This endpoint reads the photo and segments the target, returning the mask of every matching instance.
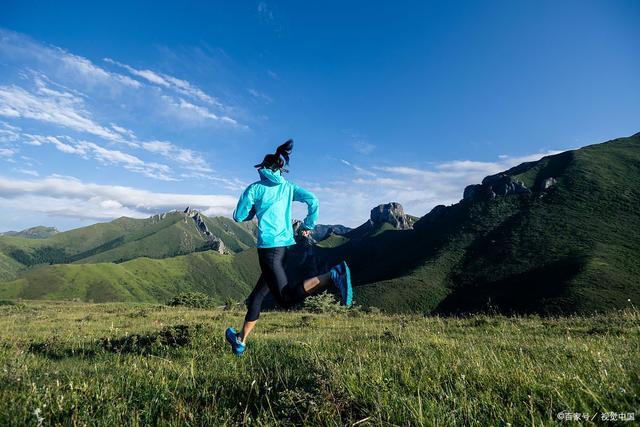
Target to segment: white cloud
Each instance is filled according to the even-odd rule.
[[[0,129],[0,144],[6,144],[14,142],[19,139],[19,132],[20,128],[15,127],[8,124],[4,122],[0,122],[0,126],[3,126]]]
[[[28,169],[20,168],[16,168],[15,170],[20,173],[36,177],[39,177],[39,173],[37,171]]]
[[[402,203],[406,212],[418,216],[423,216],[435,206],[441,204],[449,205],[457,202],[461,199],[464,188],[468,185],[481,182],[484,177],[506,170],[523,162],[537,160],[545,156],[559,153],[559,151],[547,151],[519,157],[503,156],[494,162],[484,162],[468,160],[460,160],[437,163],[425,168],[420,168],[405,166],[379,166],[368,169],[360,168],[345,160],[341,160],[345,165],[349,166],[355,175],[320,185],[312,183],[307,183],[309,190],[313,191],[320,198],[321,208],[321,223],[340,223],[351,226],[360,225],[368,219],[371,208],[379,204],[394,201]]]
[[[184,169],[201,172],[211,172],[212,170],[208,164],[202,156],[192,150],[179,147],[167,141],[150,141],[142,143],[142,147],[149,152],[157,153],[165,157],[173,160],[180,164]]]
[[[15,155],[15,151],[13,149],[1,148],[0,149],[0,157],[9,157],[13,156],[14,153]]]
[[[220,116],[214,113],[205,107],[196,105],[181,98],[177,100],[164,94],[162,98],[170,108],[170,113],[177,116],[182,119],[192,122],[200,122],[212,121],[225,123],[234,126],[239,126],[237,121],[227,116]]]
[[[0,86],[0,115],[15,118],[26,118],[45,122],[69,128],[76,131],[89,133],[113,141],[118,141],[122,138],[116,133],[100,125],[91,119],[90,114],[84,109],[83,98],[69,92],[59,92],[48,87],[40,80],[36,80],[37,88],[35,94],[17,86]]]
[[[375,176],[377,175],[373,172],[361,167],[354,164],[346,160],[342,159],[340,159],[340,161],[362,175],[369,176]]]
[[[85,155],[87,151],[87,147],[83,145],[77,144],[72,145],[64,143],[55,137],[45,137],[45,141],[52,143],[59,151],[70,154]]]
[[[141,218],[157,213],[173,209],[183,209],[187,206],[211,213],[230,215],[236,203],[236,197],[222,195],[182,194],[153,192],[130,187],[105,185],[86,183],[71,177],[52,176],[36,180],[16,180],[0,176],[0,197],[3,207],[8,208],[29,206],[30,210],[50,215],[101,220],[126,216]]]
[[[114,123],[110,123],[110,127],[117,132],[122,135],[126,137],[131,139],[135,139],[136,137],[135,133],[131,130],[118,125]]]
[[[218,107],[222,107],[222,104],[215,98],[207,94],[202,90],[196,86],[185,80],[181,79],[165,74],[146,69],[140,70],[106,57],[104,60],[109,63],[122,67],[132,74],[142,78],[153,84],[167,88],[173,89],[177,92]]]
[[[0,28],[0,53],[6,58],[23,62],[28,61],[46,69],[52,74],[66,77],[68,80],[90,86],[100,85],[116,91],[126,88],[138,88],[142,85],[135,80],[121,74],[110,72],[92,63],[89,59],[69,53],[63,49],[38,43],[25,35],[6,30]]]
[[[166,165],[153,162],[147,162],[133,155],[117,150],[108,149],[92,142],[80,141],[76,141],[75,144],[76,149],[79,150],[78,154],[83,154],[89,152],[94,159],[104,164],[108,165],[112,164],[121,166],[130,171],[142,174],[148,177],[164,181],[172,181],[176,180],[171,173],[171,169]]]
[[[266,94],[262,92],[252,88],[248,88],[250,89],[247,89],[248,93],[256,99],[263,102],[267,104],[269,104],[273,102],[272,98]]]
[[[375,150],[376,146],[373,144],[360,140],[359,140],[352,143],[352,148],[353,146],[354,150],[361,154],[365,155],[369,155],[370,154]]]
[[[130,171],[142,174],[148,177],[164,181],[175,181],[170,168],[166,165],[153,162],[147,162],[134,155],[118,150],[110,149],[89,141],[80,140],[67,136],[48,136],[25,134],[27,144],[34,145],[51,144],[58,150],[65,153],[77,155],[86,159],[91,158],[105,165],[118,165]]]
[[[62,61],[70,67],[74,69],[81,75],[89,79],[107,82],[115,81],[126,86],[137,88],[141,87],[140,83],[126,76],[109,72],[98,66],[97,66],[87,59],[76,55],[73,55],[61,49],[58,49]]]
[[[188,81],[170,75],[147,70],[139,70],[113,60],[107,60],[112,64],[124,67],[132,76],[144,79],[147,84],[121,73],[110,71],[95,64],[89,59],[68,52],[58,47],[42,44],[22,34],[0,29],[0,62],[10,64],[22,78],[30,74],[36,74],[46,80],[42,71],[51,79],[77,89],[91,96],[88,100],[93,102],[97,96],[107,108],[118,105],[122,108],[145,108],[146,114],[154,113],[162,115],[169,111],[177,112],[177,118],[186,118],[185,110],[191,110],[192,120],[187,120],[186,124],[199,124],[206,120],[212,120],[237,126],[237,122],[225,113],[210,112],[207,108],[190,103],[172,102],[172,98],[163,96],[163,91],[168,90],[223,111],[233,110]],[[127,129],[96,125],[91,132],[101,132],[103,137],[114,139],[110,133],[122,138],[124,143],[134,137]],[[28,117],[25,113],[4,102],[0,107],[0,115],[13,118]],[[38,93],[39,97],[56,98],[59,104],[61,94],[73,94],[71,90],[51,92],[49,87],[44,87]],[[39,120],[54,123],[51,108],[47,108],[45,117],[42,110],[38,112]],[[83,131],[88,131],[89,122],[74,120],[76,131],[80,125]],[[79,118],[90,119],[85,112],[78,111]],[[66,120],[64,125],[68,127],[70,117],[66,114]],[[15,86],[25,89],[22,83]],[[73,97],[68,97],[68,101],[75,101]],[[68,104],[65,113],[70,113]],[[50,103],[46,107],[55,106]],[[31,110],[36,108],[31,104]],[[36,103],[41,99],[35,98]]]
[[[208,180],[214,182],[227,189],[235,192],[244,190],[247,187],[248,183],[243,181],[236,178],[229,178],[219,177],[211,174],[194,171],[180,175],[183,178],[201,179]]]

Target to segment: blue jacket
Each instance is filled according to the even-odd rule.
[[[293,201],[305,202],[308,207],[308,213],[303,222],[303,228],[310,230],[314,228],[317,220],[319,207],[317,198],[310,192],[290,182],[286,181],[279,171],[273,171],[269,169],[258,169],[261,180],[253,183],[247,187],[241,196],[233,213],[233,217],[236,222],[251,220],[255,214],[258,219],[258,235],[257,248],[267,248],[289,246],[295,244],[293,232],[291,213],[291,206]]]

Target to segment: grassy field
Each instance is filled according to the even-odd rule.
[[[241,424],[264,425],[296,424],[323,425],[554,425],[559,411],[595,414],[603,412],[631,413],[640,420],[640,312],[632,307],[622,312],[594,317],[553,318],[485,316],[454,318],[368,314],[357,311],[333,315],[302,312],[264,314],[244,358],[233,357],[222,338],[224,327],[241,324],[242,311],[188,309],[147,304],[99,304],[40,302],[17,302],[0,308],[0,425],[132,425],[232,425]]]

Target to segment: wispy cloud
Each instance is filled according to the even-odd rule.
[[[255,99],[264,103],[269,104],[273,102],[272,98],[266,94],[262,92],[252,88],[248,88],[250,89],[247,89],[248,93]]]
[[[127,170],[144,175],[148,177],[164,181],[173,181],[177,179],[172,176],[171,168],[167,165],[145,161],[134,155],[118,150],[107,148],[92,142],[77,139],[67,136],[49,136],[25,134],[26,139],[30,145],[37,145],[50,144],[60,151],[69,154],[77,155],[85,159],[93,159],[104,165],[115,165],[120,166]]]
[[[0,176],[0,198],[4,207],[8,208],[29,206],[31,210],[54,216],[60,216],[101,220],[126,216],[140,218],[171,209],[184,209],[187,205],[213,215],[230,215],[235,205],[235,197],[221,195],[181,194],[154,192],[123,186],[115,186],[87,183],[71,177],[61,176],[52,176],[35,180],[18,180]]]
[[[10,157],[14,155],[15,153],[16,152],[12,149],[6,148],[0,148],[0,157]]]
[[[40,79],[36,79],[36,89],[32,92],[16,86],[0,85],[0,115],[10,118],[23,118],[41,121],[60,126],[66,127],[76,131],[89,133],[109,140],[116,141],[122,139],[119,134],[95,122],[91,117],[90,113],[84,109],[84,100],[75,94],[68,92],[57,91],[49,87]]]
[[[189,81],[148,69],[137,69],[109,58],[108,63],[122,67],[130,74],[142,80],[137,80],[129,76],[100,67],[88,59],[68,52],[60,48],[39,43],[22,34],[0,29],[0,60],[26,66],[22,72],[22,76],[34,75],[37,91],[26,88],[21,84],[4,85],[4,89],[13,92],[5,95],[20,99],[23,109],[29,107],[22,113],[18,107],[0,106],[0,114],[6,117],[29,117],[54,123],[55,119],[64,118],[61,124],[69,126],[73,120],[76,130],[99,132],[100,136],[113,139],[115,134],[131,139],[130,131],[116,123],[112,126],[90,123],[89,107],[78,110],[83,104],[81,98],[92,99],[98,97],[101,105],[127,107],[145,108],[147,115],[154,114],[166,115],[172,113],[185,124],[221,123],[240,128],[247,128],[229,115],[235,109],[226,105]],[[54,81],[74,87],[75,91],[55,89],[45,83]],[[62,107],[61,117],[52,114],[52,107]],[[174,98],[175,94],[190,98],[193,102]],[[40,101],[47,102],[42,108],[37,108]]]
[[[7,144],[15,142],[19,139],[19,135],[20,128],[0,121],[0,144]]]
[[[462,192],[467,185],[478,183],[486,176],[503,171],[523,162],[537,160],[547,155],[556,154],[560,151],[547,151],[524,156],[501,156],[495,161],[488,162],[467,160],[459,160],[436,163],[427,167],[419,168],[405,165],[360,167],[346,160],[340,159],[347,168],[347,174],[338,179],[322,185],[307,182],[310,190],[316,192],[320,198],[323,209],[323,222],[335,222],[353,226],[359,225],[368,219],[370,209],[378,204],[394,201],[401,202],[408,213],[418,216],[422,216],[427,213],[435,206],[441,204],[449,205],[458,202],[462,197]]]
[[[351,145],[354,150],[359,153],[364,155],[368,155],[372,153],[375,149],[376,147],[375,145],[361,140],[356,140],[358,141],[354,141]]]
[[[197,105],[180,98],[176,100],[175,98],[165,95],[161,96],[169,108],[167,110],[171,115],[190,122],[196,122],[200,123],[210,121],[224,123],[239,127],[247,127],[240,124],[233,118],[216,114],[203,106]]]
[[[125,69],[130,73],[144,79],[148,82],[158,86],[171,89],[182,94],[218,107],[224,106],[214,97],[206,93],[201,89],[186,80],[180,79],[170,75],[147,69],[137,69],[126,64],[114,60],[110,58],[103,59],[110,64],[119,66]]]
[[[142,87],[140,82],[121,74],[108,71],[96,65],[86,58],[72,54],[61,48],[42,44],[22,34],[0,28],[0,52],[4,57],[14,61],[31,64],[36,67],[48,70],[49,74],[55,77],[61,77],[85,85],[95,86],[97,85],[105,87],[113,91],[119,91],[123,89],[134,89]]]
[[[169,75],[148,70],[138,70],[112,60],[108,62],[124,67],[136,77],[144,78],[146,84],[125,75],[107,70],[94,64],[89,60],[55,47],[43,45],[17,33],[0,30],[0,58],[17,64],[15,84],[0,84],[0,116],[8,121],[0,121],[0,141],[3,159],[8,162],[19,149],[20,143],[32,146],[49,145],[62,152],[97,161],[104,165],[116,165],[133,172],[164,181],[206,177],[211,180],[216,179],[210,166],[202,154],[192,149],[181,147],[167,140],[139,138],[135,131],[113,120],[110,110],[119,107],[128,111],[131,103],[142,99],[140,114],[145,118],[151,114],[162,114],[183,125],[196,124],[200,126],[207,122],[227,124],[234,128],[243,128],[237,121],[225,114],[217,114],[205,106],[165,94],[160,90],[147,85],[153,85],[177,92],[216,108],[223,107],[217,100],[189,82]],[[183,169],[175,171],[165,164],[146,159],[150,156],[159,156]],[[96,87],[107,87],[107,99],[104,93],[95,91]],[[10,123],[19,123],[29,130],[24,132],[19,126]],[[168,120],[155,120],[154,131],[158,122],[163,123]],[[119,110],[116,117],[124,117]],[[50,76],[59,76],[61,82]],[[118,150],[111,146],[118,144]]]
[[[354,164],[346,160],[342,159],[340,159],[341,162],[351,168],[359,174],[369,176],[375,176],[377,175],[373,172],[361,167]]]
[[[150,141],[142,143],[142,147],[146,150],[155,153],[157,153],[167,158],[172,159],[181,164],[186,169],[201,172],[212,172],[211,168],[202,156],[192,150],[181,148],[167,141]]]
[[[17,172],[27,175],[35,177],[39,177],[40,175],[37,171],[29,169],[19,168],[18,168],[13,169]]]

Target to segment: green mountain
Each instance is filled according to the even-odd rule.
[[[36,226],[20,231],[9,231],[1,233],[0,232],[0,236],[10,236],[23,237],[33,239],[37,239],[49,237],[60,232],[54,227]]]
[[[178,293],[183,292],[196,291],[208,294],[221,303],[228,297],[239,301],[246,298],[259,276],[255,250],[249,250],[235,255],[221,254],[216,251],[197,252],[186,255],[162,259],[153,259],[142,257],[121,263],[69,264],[41,265],[22,272],[16,280],[0,283],[0,298],[11,299],[21,298],[25,299],[78,300],[97,302],[125,301],[138,302],[165,302]]]
[[[492,310],[523,313],[590,312],[640,304],[640,160],[640,133],[628,138],[622,138],[522,164],[503,173],[485,178],[482,184],[467,187],[463,201],[449,207],[438,206],[414,224],[413,230],[396,230],[387,223],[377,225],[361,236],[354,232],[315,248],[325,267],[345,257],[352,267],[357,302],[391,311],[439,312],[444,313]]]
[[[640,161],[640,134],[525,163],[466,188],[461,202],[450,206],[438,206],[420,219],[405,214],[399,204],[391,203],[373,208],[370,221],[341,235],[330,233],[316,245],[299,244],[292,253],[291,270],[309,275],[326,271],[329,266],[345,258],[352,268],[357,303],[394,312],[455,313],[491,310],[507,313],[584,313],[640,305]],[[221,301],[228,297],[245,299],[260,273],[254,248],[256,228],[255,222],[238,224],[225,217],[209,218],[189,209],[141,219],[123,218],[38,239],[13,236],[0,236],[0,298],[80,299],[90,301],[164,301],[181,291],[201,291]]]
[[[0,280],[11,280],[16,278],[20,272],[38,265],[51,264],[122,262],[140,257],[161,259],[200,251],[213,250],[224,253],[236,253],[255,246],[256,225],[252,222],[238,224],[228,218],[221,217],[209,218],[195,211],[188,210],[184,212],[170,212],[143,219],[135,219],[123,217],[107,223],[101,223],[64,232],[40,239],[31,239],[15,236],[0,236]]]

